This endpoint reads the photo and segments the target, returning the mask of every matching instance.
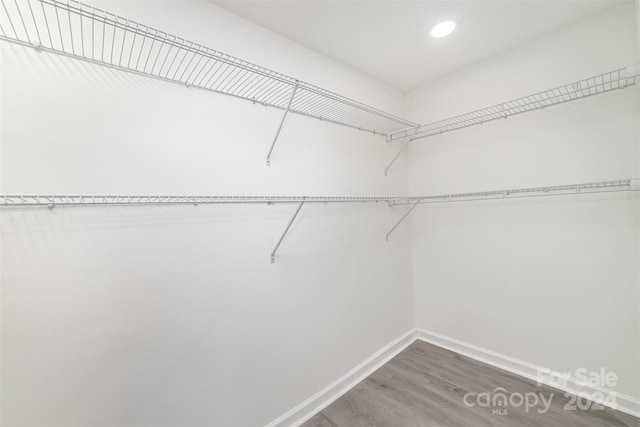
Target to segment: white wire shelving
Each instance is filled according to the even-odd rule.
[[[184,39],[171,34],[74,0],[1,0],[2,8],[0,15],[0,39],[122,70],[240,98],[285,111],[267,158],[267,165],[286,114],[290,112],[385,136],[391,133],[417,124],[352,99]]]
[[[389,142],[403,140],[404,144],[385,169],[386,173],[411,141],[460,129],[635,85],[640,81],[640,67],[636,66],[605,73],[555,88],[436,122],[420,125],[349,98],[190,41],[75,0],[1,0],[0,39],[122,70],[159,79],[228,95],[283,110],[283,115],[266,156],[266,164],[271,165],[271,157],[286,116],[290,112],[381,135]]]
[[[30,195],[0,195],[0,208],[66,207],[99,206],[139,206],[162,205],[192,205],[196,206],[210,204],[249,204],[264,203],[268,204],[283,203],[289,204],[293,203],[297,204],[296,210],[278,240],[270,255],[270,262],[275,264],[275,255],[289,230],[305,203],[327,203],[384,202],[390,205],[400,199],[395,197],[383,196],[238,196],[172,195]]]
[[[0,207],[37,207],[94,206],[125,206],[148,205],[198,205],[203,204],[265,203],[269,204],[280,203],[298,203],[302,202],[317,203],[356,202],[382,202],[393,203],[401,198],[384,196],[256,196],[204,195],[200,196],[194,195],[0,195]]]
[[[640,191],[640,179],[621,180],[565,185],[463,193],[429,196],[272,196],[170,195],[27,195],[12,194],[0,195],[0,208],[15,208],[105,206],[191,205],[222,204],[274,204],[278,203],[297,204],[296,209],[270,255],[271,262],[275,263],[275,255],[286,235],[305,203],[343,203],[366,202],[382,202],[392,206],[401,206],[406,205],[411,206],[385,236],[388,241],[393,232],[409,215],[418,205],[422,204],[521,198],[609,192]]]
[[[402,205],[410,205],[409,209],[391,229],[387,234],[387,241],[391,234],[409,215],[418,205],[425,204],[481,201],[501,199],[511,199],[554,196],[587,194],[613,192],[640,191],[640,179],[626,179],[622,180],[604,181],[588,183],[513,189],[450,194],[427,196],[414,196],[400,199],[390,202],[393,206]]]
[[[44,207],[118,206],[173,205],[240,204],[324,203],[384,202],[392,206],[484,200],[529,197],[621,191],[640,191],[640,179],[620,180],[553,186],[498,190],[438,195],[416,196],[277,196],[193,195],[92,195],[64,194],[60,195],[44,194],[12,194],[0,195],[0,208]]]
[[[72,0],[0,0],[0,40],[6,41],[165,81],[177,83],[239,98],[279,109],[284,112],[267,154],[268,165],[286,116],[290,112],[381,135],[389,141],[404,140],[403,146],[386,169],[385,173],[411,141],[619,89],[640,83],[639,67],[631,67],[606,73],[535,94],[425,125],[418,124],[313,85],[97,8]],[[385,202],[390,206],[410,206],[387,234],[387,239],[418,205],[424,204],[622,191],[640,191],[640,179],[628,179],[593,183],[427,196],[398,197],[380,196],[249,196],[159,195],[0,195],[0,208],[17,208],[81,206],[122,206],[280,203],[297,204],[296,209],[270,255],[271,263],[275,262],[276,252],[305,203]]]
[[[396,160],[412,141],[457,130],[532,111],[585,98],[619,89],[623,89],[640,83],[640,67],[632,66],[622,69],[615,70],[551,89],[453,117],[403,130],[387,135],[387,141],[404,141],[403,145],[385,169],[385,175]]]

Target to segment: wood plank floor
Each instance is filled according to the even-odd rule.
[[[436,427],[529,426],[552,427],[592,426],[596,427],[631,426],[640,426],[640,420],[621,412],[608,409],[600,410],[566,410],[565,405],[569,400],[563,392],[545,386],[537,387],[535,382],[421,341],[417,341],[302,426],[307,427],[406,427],[423,426]],[[486,399],[480,397],[479,393],[499,394],[498,386],[504,388],[508,397],[517,392],[532,403],[528,409],[515,396],[510,404],[503,406],[497,400],[495,406],[486,405]],[[473,407],[464,404],[467,392],[473,393],[467,397],[467,402],[476,403]],[[533,394],[537,395],[540,402],[536,406]],[[546,412],[542,397],[548,403]]]

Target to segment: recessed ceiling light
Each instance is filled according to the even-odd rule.
[[[430,36],[436,38],[441,38],[446,36],[453,32],[456,27],[456,23],[453,21],[443,21],[433,26],[429,32]]]

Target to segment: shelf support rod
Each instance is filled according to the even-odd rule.
[[[391,229],[386,235],[386,241],[389,241],[389,238],[392,233],[409,215],[418,205],[420,201],[421,200],[417,200],[411,207],[400,219]]]
[[[267,166],[271,166],[271,162],[270,158],[282,128],[285,120],[289,112],[294,99],[294,97],[298,87],[298,82],[292,86],[292,92],[286,107],[280,123],[272,143],[269,150],[266,158],[266,162]]]
[[[270,258],[271,263],[275,263],[275,255],[284,238],[298,215],[301,209],[305,202],[303,201],[299,203],[299,204],[293,215],[290,220],[271,253]]]
[[[401,148],[393,158],[386,168],[385,169],[385,176],[387,176],[388,171],[403,151],[407,148],[409,144],[413,139],[419,128],[420,127],[415,127],[412,134],[405,137],[405,141]]]

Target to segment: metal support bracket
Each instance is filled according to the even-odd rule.
[[[400,219],[391,229],[386,235],[386,241],[389,241],[389,238],[392,233],[409,215],[417,206],[421,200],[417,200],[411,207]]]
[[[388,143],[395,142],[399,140],[403,140],[409,136],[413,135],[421,126],[417,125],[418,126],[413,126],[389,133],[385,135],[385,141]],[[412,130],[414,133],[411,133]]]
[[[297,208],[279,239],[270,255],[270,259],[271,263],[275,263],[275,255],[277,251],[283,240],[290,228],[300,211],[305,202],[303,201],[301,202],[300,202]]]
[[[276,133],[267,155],[266,162],[267,166],[270,166],[271,164],[270,158],[278,138],[285,120],[289,112],[294,99],[294,97],[298,87],[297,83],[292,86],[292,92],[287,105]]]
[[[385,172],[385,176],[387,176],[389,170],[394,163],[401,154],[408,146],[411,140],[410,138],[407,138],[401,148],[393,158],[386,168],[385,169],[384,174]]]
[[[420,127],[416,127],[411,135],[407,135],[405,138],[405,141],[401,148],[393,158],[386,168],[385,169],[385,176],[387,176],[388,171],[398,158],[403,151],[407,148],[409,144],[412,140],[419,128]]]

